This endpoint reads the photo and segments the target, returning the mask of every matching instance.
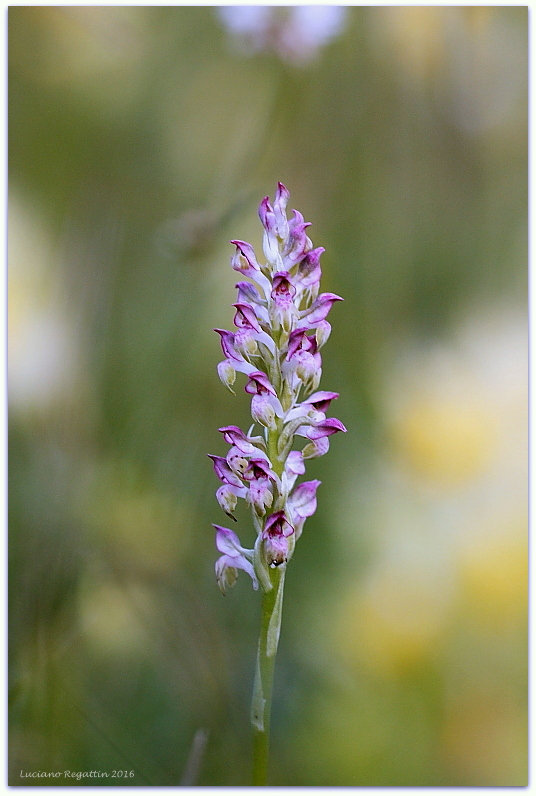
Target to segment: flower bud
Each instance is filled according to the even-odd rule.
[[[226,591],[235,585],[237,578],[237,569],[234,567],[229,565],[229,557],[225,556],[221,556],[215,563],[215,572],[218,586],[223,595],[225,595]]]
[[[276,223],[276,231],[278,238],[282,241],[287,238],[289,230],[286,212],[286,206],[290,196],[289,192],[283,184],[279,181],[274,201],[273,209]]]
[[[320,383],[322,372],[321,368],[318,368],[312,378],[309,387],[313,391],[317,389]]]
[[[322,247],[317,248],[309,251],[301,261],[298,268],[297,279],[302,288],[311,288],[314,286],[318,287],[321,277],[320,256],[326,250]]]
[[[331,327],[330,323],[326,320],[321,320],[318,324],[315,331],[315,335],[317,342],[318,348],[321,348],[327,341],[330,335],[331,331]]]
[[[263,237],[263,251],[268,262],[275,265],[280,259],[276,217],[268,197],[264,197],[259,207],[259,217],[265,229]]]
[[[297,362],[295,372],[302,382],[306,382],[314,377],[319,369],[315,357],[308,352],[301,350],[302,351],[297,351],[293,359]]]
[[[217,369],[218,375],[223,384],[229,389],[232,394],[236,394],[232,388],[231,385],[233,385],[236,379],[236,372],[233,366],[229,360],[224,360],[218,364]]]
[[[289,543],[287,537],[280,535],[276,536],[269,536],[264,538],[264,554],[269,565],[272,568],[279,566],[287,561],[289,549]]]
[[[220,506],[227,515],[236,520],[233,514],[237,504],[237,496],[228,484],[224,484],[216,491],[216,497]]]
[[[274,409],[267,398],[264,394],[257,394],[252,396],[251,409],[252,418],[262,425],[270,429],[275,430],[276,428],[275,413]]]
[[[305,445],[301,452],[303,459],[317,458],[325,454],[329,449],[329,439],[327,436],[318,439]]]
[[[311,224],[308,222],[304,222],[303,215],[298,211],[294,210],[294,216],[288,224],[289,233],[283,251],[284,259],[290,267],[304,257],[305,253],[312,248],[312,244],[304,231]]]

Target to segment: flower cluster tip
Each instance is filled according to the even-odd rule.
[[[320,480],[307,481],[295,486],[297,478],[305,473],[305,460],[323,455],[329,450],[329,436],[346,429],[340,420],[326,417],[325,412],[338,393],[318,389],[322,371],[321,349],[330,335],[331,327],[326,318],[334,303],[343,300],[334,293],[320,293],[322,247],[315,248],[305,231],[310,225],[297,210],[289,220],[286,211],[290,192],[279,182],[273,203],[266,196],[259,205],[259,217],[264,228],[263,241],[264,263],[259,262],[252,246],[245,241],[233,240],[235,251],[231,259],[231,267],[248,280],[236,283],[238,293],[234,316],[235,332],[216,328],[225,359],[217,365],[219,378],[232,393],[237,371],[246,375],[245,391],[251,396],[251,414],[254,424],[246,434],[238,426],[226,426],[219,429],[230,448],[225,457],[211,455],[215,473],[221,483],[215,495],[222,509],[232,520],[239,499],[245,500],[251,508],[257,539],[253,549],[242,548],[238,536],[231,529],[216,525],[216,545],[221,555],[215,566],[218,584],[223,593],[236,582],[238,568],[247,571],[255,588],[272,589],[269,570],[286,564],[292,555],[306,519],[316,511],[316,493]],[[306,445],[299,450],[293,449],[296,437],[305,439]],[[255,424],[259,425],[259,433],[254,434]]]

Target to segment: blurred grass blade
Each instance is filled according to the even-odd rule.
[[[199,729],[195,734],[191,745],[186,765],[181,779],[179,783],[182,786],[192,786],[197,784],[201,766],[205,752],[208,736],[208,732],[203,729]]]

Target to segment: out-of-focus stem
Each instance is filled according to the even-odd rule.
[[[258,648],[255,681],[252,706],[253,742],[253,786],[266,785],[267,779],[271,709],[275,661],[280,631],[285,571],[286,565],[268,570],[273,589],[263,593],[261,617],[261,625]],[[278,429],[269,431],[268,438],[268,453],[274,472],[280,477],[285,467],[278,455],[277,448],[282,422],[278,419]]]
[[[285,570],[283,565],[270,571],[270,577],[273,587],[270,591],[263,593],[261,621],[252,709],[253,739],[253,772],[252,785],[257,786],[267,785],[267,779],[271,709],[275,661],[280,630]]]

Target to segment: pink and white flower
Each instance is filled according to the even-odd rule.
[[[310,225],[297,210],[289,221],[286,212],[289,194],[282,182],[278,184],[273,204],[266,196],[259,206],[259,217],[264,228],[263,249],[266,263],[259,262],[251,245],[241,240],[231,240],[236,248],[231,260],[232,268],[251,280],[237,282],[238,299],[234,306],[235,332],[217,328],[225,358],[218,366],[218,375],[230,390],[239,371],[247,376],[245,390],[251,397],[251,417],[260,427],[258,434],[230,425],[219,429],[229,447],[226,457],[211,455],[216,475],[221,483],[215,495],[221,507],[234,521],[238,500],[243,500],[252,508],[252,519],[258,535],[254,550],[244,549],[233,530],[216,525],[216,545],[222,555],[216,563],[216,576],[222,592],[233,585],[239,569],[249,572],[255,588],[271,589],[268,569],[286,565],[302,532],[306,519],[314,514],[317,504],[316,495],[320,480],[295,483],[305,471],[305,461],[325,454],[329,448],[329,437],[346,429],[342,422],[325,414],[339,393],[317,389],[321,374],[322,361],[319,351],[329,337],[331,327],[326,318],[334,304],[343,299],[334,293],[319,293],[322,247],[315,248],[305,231]],[[299,438],[307,440],[301,450],[292,449]]]

